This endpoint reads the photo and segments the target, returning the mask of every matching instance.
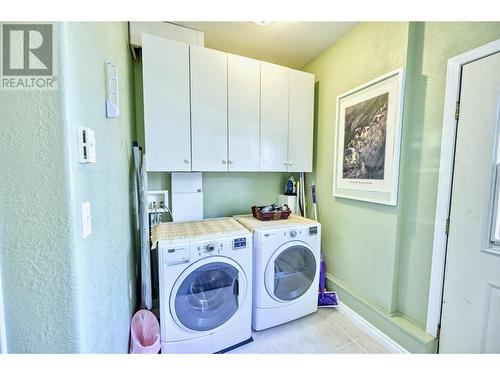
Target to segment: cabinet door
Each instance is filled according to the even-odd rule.
[[[190,123],[189,70],[189,45],[147,34],[142,34],[142,58],[145,144],[147,171],[191,171]]]
[[[288,157],[287,153],[288,143],[288,68],[268,63],[261,62],[261,170],[266,171],[287,171]]]
[[[230,171],[256,171],[260,170],[260,138],[260,62],[255,60],[235,55],[228,54],[228,143],[229,147],[228,154],[229,156],[228,163]]]
[[[191,117],[192,139],[192,171],[227,171],[227,54],[222,52],[196,46],[190,46],[191,88]]]
[[[312,172],[313,152],[313,127],[314,105],[314,75],[305,72],[289,69],[289,118],[288,161],[289,171],[300,172]]]

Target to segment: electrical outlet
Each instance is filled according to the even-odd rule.
[[[91,233],[92,230],[91,225],[91,219],[90,202],[86,202],[81,205],[82,215],[82,231],[83,237],[84,239],[88,237]]]

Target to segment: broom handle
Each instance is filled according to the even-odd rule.
[[[314,213],[314,217],[317,222],[317,207],[316,192],[316,188],[314,182],[311,186],[312,194],[312,198]]]

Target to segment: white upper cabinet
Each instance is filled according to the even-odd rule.
[[[192,171],[226,171],[228,162],[227,143],[227,53],[191,45],[190,50],[191,85],[191,109],[192,149]]]
[[[288,103],[289,69],[285,67],[263,62],[261,62],[261,134],[260,138],[261,146],[261,170],[266,171],[288,171]]]
[[[288,161],[289,172],[312,172],[313,146],[313,128],[314,106],[314,75],[305,72],[289,69],[289,112]]]
[[[228,171],[260,171],[260,142],[259,138],[260,126],[260,61],[247,58],[235,55],[228,54],[228,143],[229,147],[228,154]]]
[[[191,171],[190,121],[189,72],[189,45],[147,34],[142,34],[143,90],[145,137],[145,148],[147,156],[146,164],[149,171]]]
[[[143,80],[145,139],[148,171],[249,171],[312,172],[313,145],[314,75],[282,66],[175,41],[143,33],[142,40]]]

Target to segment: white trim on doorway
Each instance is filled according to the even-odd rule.
[[[500,39],[492,42],[452,58],[448,60],[442,134],[441,150],[436,210],[433,248],[426,331],[433,336],[437,336],[441,315],[442,296],[445,271],[446,249],[447,245],[446,224],[449,217],[454,159],[456,131],[456,121],[455,116],[456,106],[459,99],[462,66],[473,61],[480,59],[500,51]]]

